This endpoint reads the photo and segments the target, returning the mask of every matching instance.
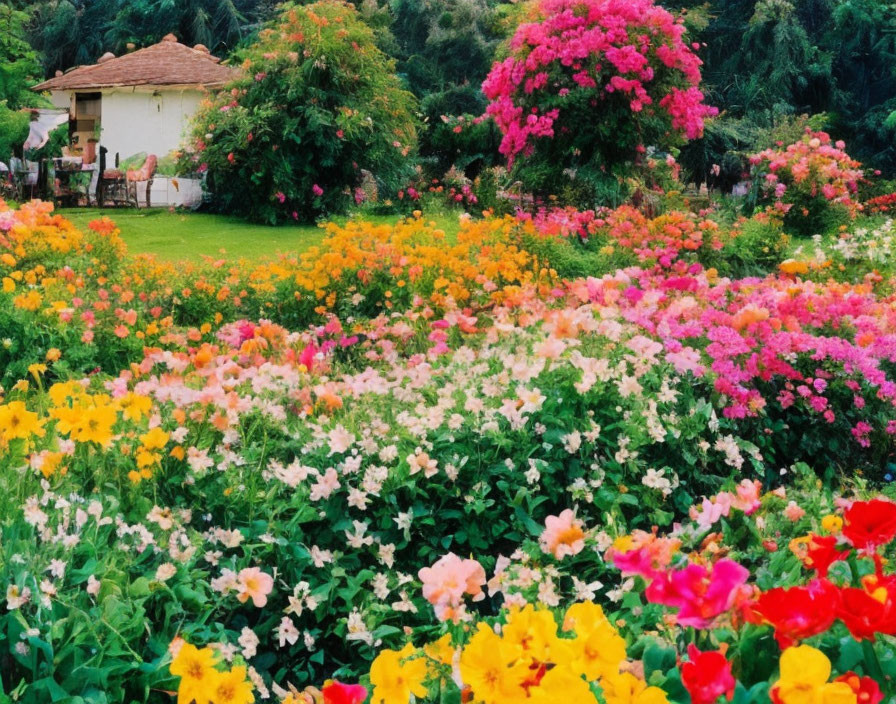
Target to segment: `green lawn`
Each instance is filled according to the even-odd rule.
[[[163,209],[136,210],[122,209],[66,208],[58,211],[80,228],[85,228],[90,221],[106,215],[116,222],[131,254],[151,253],[167,261],[200,260],[203,256],[258,259],[275,256],[279,253],[301,252],[320,242],[324,231],[315,225],[287,225],[276,227],[253,224],[240,219],[221,215],[173,212]],[[458,224],[456,213],[430,217],[452,238],[456,235]],[[376,223],[392,223],[398,220],[397,216],[375,216],[365,218]]]

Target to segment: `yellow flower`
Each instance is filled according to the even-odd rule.
[[[102,405],[80,410],[71,432],[71,437],[80,443],[94,442],[105,447],[110,444],[113,436],[112,428],[117,419],[117,414],[112,406]]]
[[[601,682],[606,704],[668,704],[668,700],[664,691],[657,687],[650,686],[630,673],[619,673],[607,676]]]
[[[246,677],[247,670],[245,666],[237,666],[227,672],[219,673],[216,679],[212,683],[210,700],[215,704],[250,704],[254,702],[253,687]]]
[[[566,702],[570,704],[597,704],[597,700],[587,683],[576,673],[564,667],[555,667],[548,671],[541,680],[537,687],[530,689],[530,698],[526,701],[535,704],[556,704],[560,702]]]
[[[572,641],[558,639],[557,625],[553,615],[549,610],[543,609],[536,610],[530,603],[523,608],[511,610],[507,623],[502,631],[504,643],[518,647],[522,654],[539,662],[568,662],[573,656]]]
[[[24,403],[20,401],[14,401],[4,406],[0,406],[0,436],[6,441],[14,439],[28,439],[33,435],[44,436],[44,431],[41,421],[36,413],[28,411]]]
[[[140,440],[144,448],[149,451],[163,449],[169,438],[169,434],[157,426],[146,433],[140,436]]]
[[[35,381],[39,381],[40,376],[47,371],[47,366],[42,363],[34,363],[28,366],[28,372],[34,377]]]
[[[148,397],[135,394],[131,392],[119,399],[118,404],[123,416],[129,420],[138,421],[143,417],[149,413],[152,407],[152,400]]]
[[[488,625],[481,623],[479,629],[462,652],[460,660],[460,671],[463,682],[471,687],[476,701],[480,701],[486,704],[507,704],[525,699],[526,693],[523,685],[531,674],[528,661],[521,660],[519,647],[511,645],[495,634]]]
[[[213,686],[217,684],[220,674],[215,668],[215,653],[209,648],[198,649],[189,643],[184,643],[173,660],[170,667],[171,674],[181,678],[178,693],[178,704],[188,704],[195,700],[195,704],[209,704]]]
[[[576,657],[572,664],[577,672],[581,673],[590,681],[615,674],[626,657],[625,641],[608,621],[604,621],[588,632],[577,637],[573,642],[575,649]]]
[[[830,514],[823,517],[821,523],[823,530],[832,534],[836,534],[840,532],[843,526],[843,519],[835,514]]]
[[[452,644],[451,634],[444,634],[441,638],[434,642],[424,646],[424,652],[430,658],[444,665],[452,665],[456,651]]]
[[[399,651],[385,650],[380,653],[371,665],[370,678],[374,688],[372,700],[372,704],[408,704],[411,694],[418,698],[426,696],[427,689],[424,683],[427,673],[427,664],[423,658],[408,659],[416,650],[409,644]]]
[[[856,695],[850,686],[844,682],[827,683],[831,673],[831,663],[824,653],[810,646],[802,645],[786,649],[780,658],[780,678],[773,688],[777,700],[783,704],[856,704]]]

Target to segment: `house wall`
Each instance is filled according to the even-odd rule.
[[[204,94],[199,90],[180,89],[138,90],[130,88],[119,88],[102,90],[101,118],[102,130],[100,144],[108,149],[107,164],[113,166],[116,153],[123,159],[139,152],[144,152],[161,157],[180,147],[191,116],[195,113]]]
[[[102,90],[101,109],[101,119],[102,131],[99,143],[108,149],[108,166],[113,166],[116,152],[123,159],[142,151],[161,157],[180,147],[191,117],[196,111],[205,94],[200,89],[175,89],[163,87],[156,89],[139,88],[114,88]],[[70,109],[73,91],[51,91],[51,101],[55,107]]]

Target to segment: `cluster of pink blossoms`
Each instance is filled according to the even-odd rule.
[[[473,602],[485,599],[485,594],[482,588],[486,581],[485,571],[479,562],[473,559],[463,559],[453,553],[448,553],[431,566],[420,569],[418,575],[422,583],[422,592],[425,599],[434,606],[437,618],[441,621],[452,620],[455,624],[466,617],[466,610],[463,602],[465,594],[473,597]]]
[[[691,139],[702,135],[704,118],[717,112],[703,103],[704,96],[699,89],[701,61],[683,39],[684,27],[673,15],[650,0],[542,0],[539,7],[540,21],[521,25],[513,39],[511,56],[495,65],[483,85],[483,91],[492,102],[487,109],[504,134],[500,150],[511,162],[519,154],[530,155],[538,138],[555,136],[556,129],[569,130],[575,126],[563,124],[563,106],[568,96],[577,93],[591,96],[591,104],[597,113],[601,101],[615,94],[624,95],[633,114],[652,110],[655,102],[669,116],[673,129]]]
[[[768,149],[750,157],[750,161],[761,180],[760,185],[763,192],[778,201],[793,205],[793,194],[789,191],[798,191],[812,197],[822,195],[827,201],[850,204],[863,176],[860,162],[853,159],[845,152],[845,143],[841,141],[833,142],[828,133],[807,131],[801,139],[783,149]]]

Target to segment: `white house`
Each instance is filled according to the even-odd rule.
[[[72,69],[34,87],[37,92],[49,91],[54,105],[69,110],[69,125],[73,154],[84,155],[87,161],[103,147],[107,150],[107,169],[116,165],[116,158],[125,159],[137,153],[155,154],[160,159],[180,146],[191,117],[208,91],[222,86],[238,75],[238,70],[224,65],[203,46],[189,47],[178,42],[174,35],[169,34],[157,44],[119,56],[107,53],[95,64]],[[170,185],[165,178],[158,178],[153,188],[153,204],[171,203]]]

